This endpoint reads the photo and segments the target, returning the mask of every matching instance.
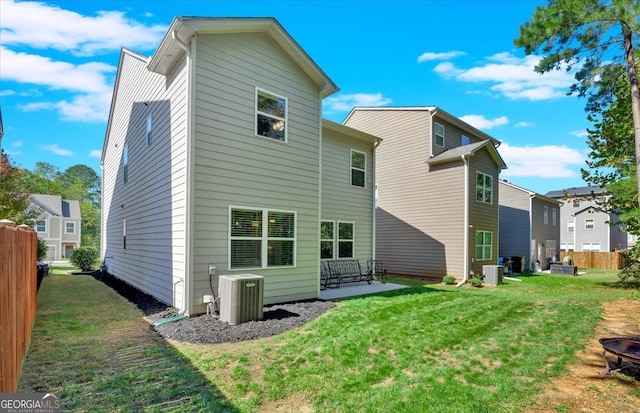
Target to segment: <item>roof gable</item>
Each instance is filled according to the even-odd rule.
[[[53,216],[75,219],[81,219],[81,215],[79,201],[75,200],[64,200],[57,195],[33,194],[31,199],[33,204],[41,209],[46,214]]]
[[[190,17],[175,17],[161,43],[149,62],[148,69],[154,72],[166,75],[179,57],[184,53],[186,47],[190,44],[192,37],[198,34],[211,34],[264,32],[270,35],[282,48],[320,88],[322,98],[335,93],[338,89],[334,83],[274,18],[212,18]]]
[[[552,198],[546,196],[529,190],[516,185],[504,180],[500,180],[499,185],[507,186],[525,193],[530,197],[542,200],[543,201],[555,204],[559,206],[562,204],[562,201]]]
[[[450,162],[473,156],[479,151],[485,148],[493,159],[499,169],[505,169],[507,168],[506,164],[494,146],[492,140],[486,140],[474,143],[453,148],[433,157],[426,162],[430,165],[436,165]]]

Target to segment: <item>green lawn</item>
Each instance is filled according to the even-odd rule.
[[[411,282],[412,287],[379,295],[342,300],[341,304],[307,325],[272,338],[233,344],[212,345],[170,344],[149,333],[148,327],[141,325],[141,314],[112,291],[90,277],[61,274],[45,279],[39,298],[39,311],[20,391],[61,391],[64,408],[89,411],[98,403],[105,410],[163,410],[170,407],[178,411],[268,411],[290,408],[282,411],[356,412],[504,412],[525,411],[542,385],[561,373],[592,335],[601,315],[601,302],[623,298],[640,300],[640,292],[616,287],[616,273],[592,270],[578,277],[540,275],[522,276],[522,282],[509,281],[498,287],[470,288]]]

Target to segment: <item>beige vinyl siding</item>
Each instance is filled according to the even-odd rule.
[[[183,306],[183,288],[185,271],[186,167],[186,66],[184,58],[167,77],[146,70],[146,60],[131,53],[123,52],[116,92],[117,98],[112,109],[109,134],[103,162],[103,253],[107,258],[109,272],[161,300],[179,308]],[[128,183],[123,181],[122,154],[124,144],[128,145]],[[153,117],[151,145],[147,145],[147,117],[150,112]],[[123,222],[127,221],[127,249],[123,250]]]
[[[429,112],[421,110],[411,111],[363,111],[353,112],[346,125],[383,138],[383,142],[376,151],[376,178],[378,185],[378,207],[376,213],[376,258],[383,260],[390,273],[440,277],[457,268],[451,265],[461,255],[462,247],[463,187],[464,183],[463,172],[459,163],[453,169],[450,164],[435,167],[430,170],[426,162],[429,158],[429,132],[431,128]],[[454,239],[453,245],[444,247]]]
[[[230,273],[250,273],[265,276],[264,303],[273,303],[317,297],[319,289],[318,262],[319,255],[320,111],[319,89],[275,42],[271,37],[263,33],[212,35],[198,35],[196,48],[194,174],[194,194],[193,295],[196,312],[205,310],[202,301],[202,294],[211,294],[207,272],[208,264],[216,264],[218,275],[212,279],[216,290],[217,276]],[[229,206],[296,211],[296,266],[291,268],[229,270]],[[255,87],[288,98],[287,143],[255,136]]]
[[[469,228],[470,234],[469,239],[470,243],[469,247],[470,255],[473,261],[471,267],[476,274],[482,273],[482,265],[496,265],[498,258],[499,236],[498,219],[499,221],[499,188],[498,177],[499,172],[498,168],[486,149],[482,149],[470,157],[469,168],[469,198],[470,202],[469,209]],[[491,204],[480,202],[476,200],[476,174],[479,172],[493,177],[493,199]],[[476,231],[490,231],[493,235],[493,240],[491,260],[480,260],[476,259]]]
[[[519,188],[500,182],[499,187],[499,216],[500,220],[499,237],[499,256],[509,258],[515,256],[525,257],[529,261],[531,238],[530,211],[531,197],[530,193]]]
[[[322,198],[322,220],[335,222],[337,232],[337,221],[353,222],[355,231],[354,258],[359,260],[364,267],[367,260],[374,256],[373,245],[373,199],[375,189],[373,179],[373,143],[355,139],[324,128],[323,133]],[[366,183],[364,188],[351,186],[351,174],[350,165],[352,148],[366,154]]]

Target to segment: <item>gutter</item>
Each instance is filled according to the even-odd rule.
[[[460,157],[464,164],[464,188],[465,190],[464,199],[463,238],[464,251],[463,277],[462,281],[457,284],[456,287],[460,287],[468,281],[469,269],[469,163],[468,159],[464,154]]]

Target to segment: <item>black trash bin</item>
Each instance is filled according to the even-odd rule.
[[[37,290],[38,292],[43,278],[49,275],[49,265],[45,262],[37,262]]]
[[[512,272],[515,273],[522,273],[522,257],[517,256],[513,256],[511,257],[512,265]]]

